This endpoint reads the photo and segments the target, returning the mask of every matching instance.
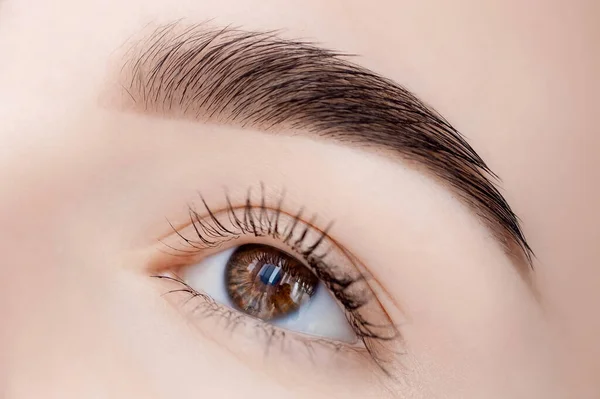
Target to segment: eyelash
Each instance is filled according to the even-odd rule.
[[[329,237],[328,232],[334,223],[329,223],[323,231],[313,226],[317,218],[314,214],[307,223],[301,219],[304,212],[303,206],[292,216],[282,210],[285,194],[282,192],[275,208],[267,207],[264,184],[260,184],[260,204],[252,204],[252,189],[248,188],[243,207],[234,207],[228,193],[225,194],[226,208],[215,214],[201,195],[200,197],[207,216],[201,216],[192,205],[188,207],[189,221],[197,240],[185,237],[183,233],[169,222],[176,235],[188,249],[177,248],[162,241],[166,247],[177,252],[177,255],[187,257],[219,248],[228,242],[248,236],[273,238],[301,257],[343,306],[349,323],[373,360],[385,372],[385,361],[379,354],[375,347],[399,337],[399,332],[390,321],[386,326],[369,322],[359,311],[372,300],[377,301],[368,283],[369,277],[367,273],[361,270],[352,254]],[[192,313],[205,317],[220,317],[229,329],[234,330],[240,325],[252,321],[255,327],[264,332],[268,346],[273,344],[275,338],[285,339],[286,331],[268,323],[257,321],[236,310],[231,309],[214,301],[211,297],[195,290],[176,275],[155,275],[154,277],[168,280],[179,284],[181,288],[169,291],[165,294],[183,292],[189,295],[186,303],[196,299],[201,300]],[[344,272],[325,260],[330,250],[317,254],[325,241],[332,242],[345,256],[356,269],[356,276]],[[305,343],[309,349],[315,343],[326,345],[337,351],[346,348],[353,350],[361,349],[338,342],[314,337],[304,337],[300,340]],[[283,216],[291,218],[291,224],[280,232],[280,223]],[[227,213],[228,227],[216,217],[222,213]],[[307,238],[315,233],[319,237],[308,245]],[[353,288],[364,282],[364,287]]]

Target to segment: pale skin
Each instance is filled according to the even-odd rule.
[[[600,396],[600,312],[599,226],[600,162],[596,121],[600,76],[598,5],[591,1],[564,2],[396,1],[313,1],[283,2],[247,0],[199,1],[6,1],[0,3],[0,247],[2,253],[0,291],[0,396],[13,399],[102,397],[121,398],[239,397],[252,398],[307,397],[492,398],[592,398]],[[270,135],[261,131],[153,116],[123,108],[110,93],[125,43],[151,23],[161,24],[180,19],[222,26],[231,24],[252,30],[283,29],[283,37],[307,39],[356,56],[355,62],[402,84],[449,120],[501,178],[501,191],[523,223],[524,232],[535,253],[532,270],[524,274],[518,260],[508,255],[481,220],[446,186],[411,163],[395,157],[294,134]],[[324,348],[310,361],[295,345],[288,351],[265,351],[249,337],[223,331],[218,322],[189,317],[164,293],[172,287],[149,276],[168,263],[157,249],[159,240],[174,233],[166,220],[185,225],[187,205],[198,201],[198,191],[219,208],[225,186],[240,203],[247,188],[262,183],[272,192],[285,188],[289,213],[303,206],[325,222],[336,220],[329,234],[358,257],[380,285],[375,290],[384,309],[403,338],[393,346],[392,375],[381,377],[364,359],[354,362]]]

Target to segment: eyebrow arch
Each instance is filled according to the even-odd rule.
[[[230,27],[216,29],[205,24],[187,25],[179,21],[155,29],[140,39],[133,41],[126,53],[120,77],[127,104],[137,111],[259,129],[268,132],[302,132],[341,143],[391,152],[422,167],[447,186],[476,213],[517,264],[522,265],[521,276],[528,276],[532,266],[532,251],[525,238],[518,218],[494,184],[497,177],[457,130],[439,114],[402,86],[348,60],[348,55],[319,47],[310,42],[280,38],[277,31],[261,32],[246,31]]]

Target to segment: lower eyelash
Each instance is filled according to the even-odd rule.
[[[217,318],[218,322],[223,323],[226,330],[232,333],[238,328],[250,326],[257,333],[257,338],[262,338],[265,342],[265,356],[274,348],[278,348],[285,352],[285,346],[289,335],[293,335],[296,342],[300,343],[305,347],[307,355],[311,356],[314,346],[319,345],[335,352],[351,352],[366,358],[371,358],[366,348],[320,338],[308,336],[293,332],[288,333],[283,329],[260,320],[255,319],[236,310],[220,304],[212,299],[209,295],[199,292],[191,287],[177,276],[155,275],[151,277],[167,280],[179,284],[180,288],[167,291],[163,295],[182,293],[187,294],[188,298],[184,301],[183,305],[192,305],[189,313],[195,317],[206,318]]]

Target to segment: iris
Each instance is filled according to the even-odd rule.
[[[226,287],[230,298],[237,308],[255,317],[265,320],[280,318],[296,311],[313,296],[319,281],[315,274],[295,258],[273,247],[262,245],[251,244],[239,246],[229,259],[226,268]]]

